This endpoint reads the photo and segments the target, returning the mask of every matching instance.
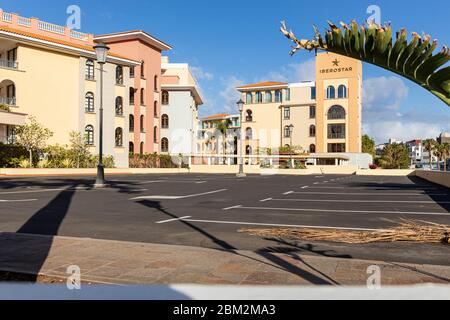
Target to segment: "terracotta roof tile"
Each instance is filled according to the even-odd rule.
[[[217,115],[213,115],[203,118],[202,120],[220,119],[225,118],[230,116],[230,114],[215,114]]]
[[[245,89],[261,87],[281,86],[287,85],[289,84],[284,82],[280,82],[266,81],[268,82],[263,82],[252,84],[245,85],[243,86],[237,87],[237,89]]]

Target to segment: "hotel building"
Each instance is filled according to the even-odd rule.
[[[160,144],[162,153],[167,153],[175,155],[180,154],[192,154],[196,153],[197,147],[197,135],[199,127],[199,108],[203,102],[196,80],[193,76],[188,64],[170,63],[168,57],[163,57],[161,67],[162,71],[161,86],[161,139]]]
[[[317,155],[317,163],[324,164],[334,164],[332,157],[338,153],[347,154],[359,154],[362,150],[361,142],[362,136],[361,120],[362,102],[362,62],[353,59],[332,53],[319,53],[316,59],[316,81],[299,83],[265,82],[242,86],[237,88],[245,102],[242,129],[242,133],[245,138],[245,149],[247,155],[255,155],[265,149],[277,149],[284,146],[297,146],[305,153]]]
[[[51,130],[54,134],[48,143],[64,145],[69,144],[69,131],[76,131],[83,134],[92,154],[98,154],[99,110],[100,74],[93,45],[95,45],[93,35],[82,33],[32,18],[26,18],[0,10],[0,104],[7,107],[10,112],[0,111],[0,139],[7,143],[14,139],[11,135],[12,126],[24,124],[26,115],[35,116],[38,122]],[[128,147],[129,137],[125,133],[129,131],[127,116],[130,112],[129,94],[130,90],[130,69],[141,66],[141,60],[135,60],[116,52],[114,48],[109,54],[107,62],[104,67],[104,154],[114,156],[116,167],[128,167]]]

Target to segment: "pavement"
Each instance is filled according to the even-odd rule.
[[[431,283],[436,284],[450,284],[450,268],[443,266],[418,265],[308,256],[295,253],[276,252],[228,251],[182,246],[138,243],[117,241],[30,235],[11,233],[1,233],[0,238],[0,270],[26,274],[37,274],[45,276],[66,279],[72,274],[68,272],[68,266],[78,266],[81,271],[81,279],[82,283],[129,285],[149,285],[188,284],[218,285],[261,286],[275,285],[280,286],[311,285],[346,286],[365,286],[373,271],[370,267],[376,266],[380,272],[381,286],[404,285]]]
[[[274,176],[252,175],[242,179],[226,175],[177,174],[173,175],[128,175],[110,177],[110,187],[103,189],[92,189],[94,177],[0,178],[0,232],[7,234],[46,236],[49,240],[58,238],[108,240],[113,242],[136,243],[140,246],[181,246],[183,252],[186,247],[208,253],[198,258],[205,264],[213,263],[208,257],[214,253],[231,254],[236,260],[236,252],[243,252],[267,259],[264,255],[300,256],[304,259],[341,259],[351,261],[361,260],[420,265],[450,266],[450,246],[410,243],[391,243],[352,245],[320,242],[288,241],[277,239],[264,239],[237,232],[242,228],[303,227],[369,230],[392,227],[403,219],[418,220],[450,224],[450,190],[414,177],[373,177],[328,175],[308,176]],[[43,241],[35,249],[44,252],[52,252],[55,241]],[[39,255],[33,269],[36,273],[48,260],[44,253]],[[11,262],[5,254],[6,262]]]

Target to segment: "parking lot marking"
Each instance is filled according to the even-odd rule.
[[[284,208],[262,207],[251,207],[241,206],[237,208],[232,208],[228,210],[232,210],[236,209],[243,210],[252,210],[257,211],[255,210],[270,211],[287,211],[310,212],[323,212],[346,213],[352,213],[375,214],[393,214],[414,215],[423,215],[446,216],[450,216],[450,213],[423,212],[411,212],[389,211],[379,211],[357,210],[339,210],[319,209],[297,208]]]
[[[305,189],[309,188],[309,186],[305,186],[300,189]]]
[[[371,196],[449,196],[450,194],[438,194],[416,193],[365,193],[343,193],[323,192],[291,192],[288,194],[293,194],[314,195],[350,195]]]
[[[282,195],[288,195],[294,193],[294,191],[289,191],[287,192],[286,192]]]
[[[39,200],[37,199],[31,199],[15,200],[1,200],[0,198],[0,203],[11,202],[31,202]]]
[[[312,189],[351,189],[370,190],[374,190],[373,188],[369,187],[363,187],[341,186],[313,186]],[[384,189],[377,189],[380,190],[391,190],[395,191],[408,190],[439,190],[441,189],[433,188],[420,188],[412,187],[398,188],[380,187]],[[316,181],[315,185],[319,184]],[[381,188],[379,187],[375,187],[374,185],[374,188]]]
[[[225,208],[222,210],[226,211],[242,207],[242,205],[238,205],[236,206]]]
[[[440,201],[400,201],[378,200],[334,200],[312,199],[274,199],[270,198],[263,202],[270,201],[276,201],[297,202],[328,202],[349,203],[403,203],[424,204],[450,204],[450,201],[438,202]]]
[[[143,196],[129,199],[132,200],[143,200],[147,199],[152,200],[174,200],[190,198],[203,196],[223,192],[229,190],[227,189],[219,189],[221,190],[216,190],[214,191],[196,194],[181,196],[169,196],[163,195],[147,196]]]
[[[57,189],[41,189],[22,191],[16,191],[4,192],[0,192],[0,195],[19,194],[41,193],[51,192],[64,191],[83,190],[88,190],[89,188],[84,189],[80,189],[70,188],[71,189],[63,188],[59,188]]]
[[[161,180],[157,180],[145,181],[139,182],[140,185],[145,184],[162,183],[189,183],[200,184],[207,183],[207,181],[186,180],[163,180],[159,179]]]
[[[384,229],[374,229],[360,228],[342,227],[320,226],[295,225],[285,224],[281,224],[259,223],[248,222],[234,221],[223,221],[209,220],[187,219],[181,219],[184,221],[189,222],[200,223],[221,224],[236,225],[255,226],[274,227],[297,228],[317,229],[336,230],[342,230],[365,231],[379,231]]]
[[[265,202],[273,200],[272,198],[267,198],[265,199],[259,201],[261,202]]]
[[[177,218],[166,220],[156,222],[156,224],[161,224],[177,221],[183,220],[193,217],[191,216],[187,216],[183,217]]]

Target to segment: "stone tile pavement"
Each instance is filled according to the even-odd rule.
[[[368,278],[367,267],[374,265],[379,266],[381,271],[381,281],[383,285],[399,285],[428,283],[443,284],[450,284],[450,267],[367,261],[281,253],[240,251],[224,251],[192,247],[138,243],[63,237],[54,237],[8,233],[0,233],[0,271],[4,271],[64,278],[68,277],[67,268],[72,265],[80,266],[82,281],[87,282],[124,285],[139,284],[216,284],[239,285],[358,285],[365,286]]]

